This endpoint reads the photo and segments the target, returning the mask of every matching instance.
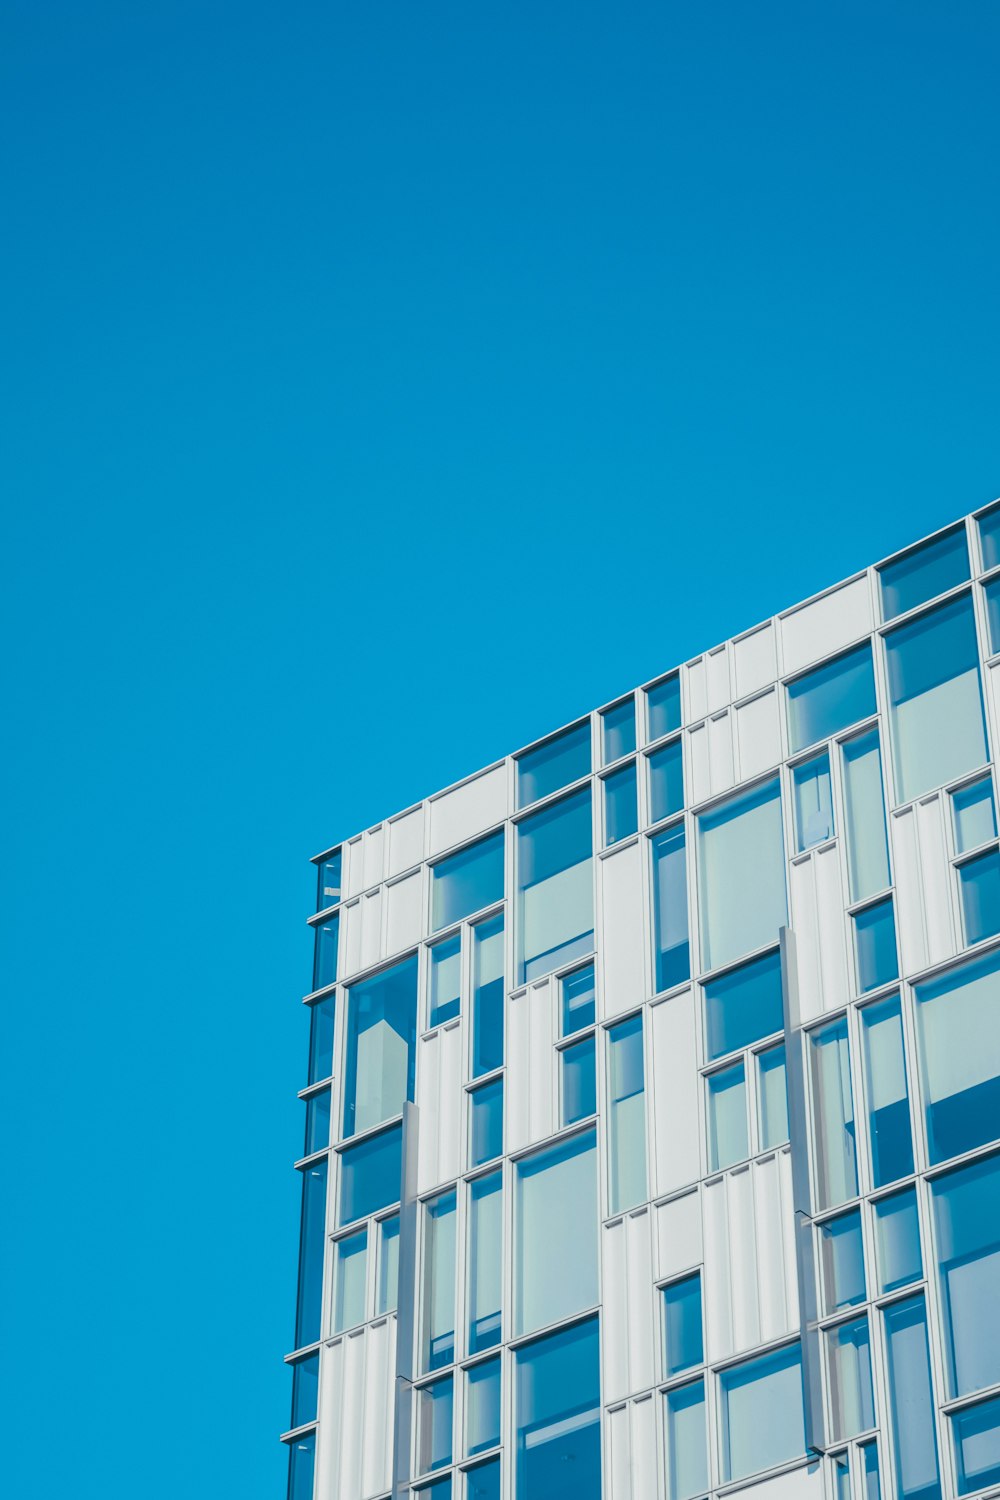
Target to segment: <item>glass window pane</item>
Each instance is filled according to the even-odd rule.
[[[501,1333],[503,1231],[502,1172],[498,1170],[474,1180],[470,1187],[469,1206],[469,1240],[468,1351],[471,1355],[499,1345]]]
[[[802,852],[834,836],[834,826],[829,756],[825,751],[792,769],[794,795],[797,851]]]
[[[969,561],[964,522],[944,534],[920,545],[878,570],[882,599],[883,620],[888,621],[963,583],[969,576]]]
[[[708,1489],[708,1469],[706,1415],[704,1382],[700,1380],[665,1393],[667,1450],[668,1500],[690,1500]]]
[[[453,1189],[424,1204],[423,1214],[423,1248],[421,1370],[433,1370],[449,1364],[454,1357],[454,1338],[456,1193]]]
[[[448,1474],[414,1487],[412,1494],[420,1500],[452,1500],[452,1476]]]
[[[535,748],[526,752],[517,759],[517,804],[519,808],[557,791],[591,772],[591,737],[590,720],[586,719]]]
[[[562,1125],[569,1125],[596,1113],[596,1057],[595,1038],[592,1034],[563,1049],[561,1055],[562,1081]]]
[[[338,849],[318,864],[317,911],[323,910],[340,902],[341,894],[342,851]]]
[[[896,1491],[898,1500],[942,1500],[935,1433],[935,1414],[930,1375],[924,1296],[918,1295],[893,1304],[884,1311],[891,1419],[896,1466]]]
[[[858,1194],[855,1135],[846,1020],[842,1019],[810,1035],[810,1042],[817,1204],[822,1207],[832,1207]]]
[[[721,968],[753,950],[776,941],[780,927],[786,923],[785,862],[781,816],[779,781],[775,779],[750,793],[732,799],[698,818],[700,912],[703,967]]]
[[[833,1440],[850,1438],[875,1427],[868,1322],[865,1316],[830,1330],[827,1336],[828,1370]]]
[[[948,1376],[949,1394],[955,1398],[1000,1382],[1000,1157],[994,1156],[970,1164],[931,1182]]]
[[[308,1083],[312,1084],[331,1076],[333,1071],[333,1052],[335,1009],[335,995],[330,995],[310,1006],[310,1030]]]
[[[700,1364],[704,1361],[702,1317],[701,1276],[697,1272],[663,1287],[664,1340],[665,1344],[665,1374],[667,1378]]]
[[[768,1150],[783,1144],[789,1140],[787,1102],[785,1046],[781,1044],[770,1048],[758,1055],[758,1105],[760,1120],[760,1150]]]
[[[843,744],[842,754],[850,895],[853,904],[885,889],[890,883],[879,736],[877,727]]]
[[[850,1466],[847,1452],[833,1456],[834,1494],[836,1500],[853,1500],[850,1478]]]
[[[709,1059],[713,1059],[746,1046],[783,1029],[783,1004],[779,950],[774,950],[707,983],[704,988]]]
[[[413,955],[372,978],[349,988],[343,1133],[346,1138],[401,1113],[405,1100],[413,1100],[418,969],[417,955]]]
[[[1000,581],[996,579],[984,585],[983,592],[986,606],[988,630],[988,650],[991,655],[1000,651]]]
[[[787,685],[788,723],[791,754],[795,754],[813,743],[828,739],[854,723],[876,714],[874,677],[870,645],[866,643],[810,671]]]
[[[561,999],[562,1035],[567,1036],[595,1023],[595,990],[594,967],[591,963],[563,977],[561,981]]]
[[[595,1317],[548,1335],[518,1349],[515,1354],[516,1456],[516,1500],[602,1500],[598,1321]]]
[[[796,1344],[724,1371],[719,1377],[722,1412],[723,1480],[734,1480],[774,1467],[805,1452],[800,1346]]]
[[[477,1077],[502,1065],[504,1056],[504,920],[501,914],[472,928],[473,940],[473,1076]]]
[[[881,1187],[913,1172],[913,1156],[900,1003],[897,995],[861,1010],[873,1186]]]
[[[894,919],[892,898],[890,897],[854,914],[854,922],[859,992],[864,994],[898,978]]]
[[[594,1305],[598,1299],[597,1254],[598,1203],[595,1132],[592,1128],[515,1163],[516,1183],[515,1249],[516,1334],[525,1333],[567,1317]]]
[[[430,972],[430,998],[428,1026],[432,1028],[457,1016],[460,1011],[461,973],[461,935],[457,934],[443,942],[435,945],[429,950]]]
[[[303,1156],[308,1156],[315,1152],[326,1149],[330,1143],[330,1125],[331,1091],[327,1088],[312,1096],[306,1102],[306,1124]]]
[[[340,1154],[341,1175],[340,1192],[340,1223],[344,1224],[372,1215],[400,1200],[402,1160],[402,1126],[397,1124],[391,1128],[343,1150]]]
[[[958,853],[966,852],[996,837],[997,829],[991,779],[984,777],[952,793],[956,848]]]
[[[336,1241],[334,1248],[334,1319],[332,1332],[336,1334],[365,1322],[365,1309],[367,1229],[361,1231]]]
[[[711,1171],[722,1170],[748,1158],[749,1149],[744,1064],[740,1063],[709,1076],[707,1080],[709,1115],[709,1167]]]
[[[642,1017],[640,1013],[608,1030],[609,1099],[610,1212],[616,1214],[646,1200],[646,1156]]]
[[[685,843],[683,826],[678,826],[651,839],[653,866],[654,954],[657,991],[665,990],[686,980],[690,975]]]
[[[682,744],[680,739],[676,739],[647,757],[650,805],[650,821],[655,823],[683,809],[684,798]]]
[[[635,710],[634,698],[630,696],[608,709],[601,715],[604,764],[608,764],[634,751],[636,747]]]
[[[861,1447],[861,1462],[863,1481],[862,1500],[881,1500],[880,1474],[877,1442],[873,1440]]]
[[[1000,1028],[995,1021],[1000,1010],[1000,954],[994,952],[950,971],[942,978],[915,985],[922,1088],[930,1160],[933,1165],[995,1139],[1000,1128]]]
[[[828,1315],[864,1302],[866,1298],[865,1270],[860,1210],[855,1209],[819,1225],[824,1313]]]
[[[320,1339],[320,1325],[324,1258],[328,1159],[324,1158],[302,1172],[302,1193],[295,1346],[299,1349]]]
[[[876,1260],[880,1294],[886,1294],[922,1277],[922,1264],[916,1191],[911,1187],[878,1201],[874,1206],[876,1239]]]
[[[453,1402],[453,1379],[450,1375],[416,1390],[416,1446],[415,1469],[418,1474],[446,1467],[452,1460]]]
[[[339,914],[314,929],[314,953],[313,990],[318,990],[334,983],[337,976]]]
[[[535,979],[593,949],[594,927],[591,793],[589,786],[517,824],[519,983]]]
[[[504,833],[502,829],[439,862],[431,868],[432,892],[432,927],[434,931],[453,925],[480,910],[501,900],[504,895]]]
[[[501,1361],[499,1355],[472,1366],[466,1373],[466,1455],[473,1456],[499,1445],[501,1433]]]
[[[381,1221],[378,1227],[379,1241],[375,1316],[381,1316],[396,1310],[398,1305],[398,1282],[400,1218],[396,1215]]]
[[[889,633],[885,638],[890,697],[890,722],[897,797],[905,803],[980,766],[987,758],[977,641],[971,599],[966,594]]]
[[[648,740],[652,741],[681,728],[681,703],[679,675],[673,674],[646,690]]]
[[[978,524],[983,566],[983,570],[987,571],[1000,564],[1000,505],[985,512],[978,519]]]
[[[610,846],[635,833],[638,827],[636,765],[633,761],[603,779],[605,826],[605,845]]]
[[[486,1462],[475,1466],[466,1471],[466,1487],[465,1492],[466,1500],[501,1500],[501,1459],[499,1455]]]
[[[503,1154],[503,1079],[500,1077],[470,1092],[470,1169]]]
[[[1000,1483],[1000,1397],[996,1397],[965,1409],[953,1415],[952,1421],[959,1495],[967,1495],[987,1486]]]
[[[315,1440],[316,1434],[314,1430],[289,1444],[289,1465],[288,1500],[313,1500],[314,1482]]]
[[[316,1420],[317,1410],[319,1363],[319,1356],[318,1352],[294,1363],[292,1367],[293,1375],[293,1387],[292,1406],[290,1428],[294,1429]]]
[[[967,861],[958,868],[966,943],[974,944],[1000,931],[1000,852],[992,849]]]

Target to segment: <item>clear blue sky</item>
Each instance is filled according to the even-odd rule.
[[[1000,492],[1000,237],[996,101],[1000,8],[984,3],[545,3],[69,3],[7,0],[0,43],[2,131],[2,432],[4,677],[4,1207],[6,1494],[103,1500],[280,1496],[293,1307],[305,1020],[296,1005],[309,980],[309,855]]]

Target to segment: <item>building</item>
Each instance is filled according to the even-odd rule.
[[[703,1495],[773,1500],[935,1500],[1000,1493],[1000,875],[993,762],[1000,735],[1000,502],[695,659],[319,857],[305,1143],[292,1422],[288,1434],[291,1500],[491,1500],[686,1500]]]

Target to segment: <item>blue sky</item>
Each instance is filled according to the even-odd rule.
[[[69,3],[7,0],[1,49],[3,275],[1,342],[5,751],[3,1167],[7,1490],[20,1496],[268,1498],[280,1495],[293,1307],[305,1021],[296,1004],[309,981],[309,855],[1000,493],[1000,304],[996,97],[1000,12],[992,3],[530,4]]]

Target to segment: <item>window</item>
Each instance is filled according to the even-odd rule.
[[[966,1408],[954,1414],[951,1420],[955,1451],[959,1495],[967,1495],[987,1486],[1000,1483],[1000,1397],[995,1396],[988,1400]]]
[[[704,1381],[700,1379],[672,1390],[665,1394],[668,1491],[669,1500],[690,1500],[709,1488],[705,1396]]]
[[[849,1454],[845,1452],[833,1456],[834,1492],[835,1500],[853,1500],[851,1485]]]
[[[292,1430],[316,1420],[317,1412],[319,1361],[319,1353],[317,1352],[307,1357],[296,1361],[292,1366],[293,1380],[292,1408],[290,1426]]]
[[[603,778],[605,829],[605,845],[610,846],[634,834],[638,829],[636,763],[632,761]]]
[[[656,823],[682,810],[684,803],[682,741],[678,738],[648,756],[647,760],[649,783],[650,821]]]
[[[457,934],[430,948],[429,953],[430,976],[429,981],[430,997],[428,1027],[433,1028],[457,1016],[460,1012],[461,976],[461,935]]]
[[[959,1397],[1000,1382],[1000,1299],[996,1293],[1000,1279],[1000,1157],[994,1156],[967,1165],[931,1182],[945,1340],[949,1395]]]
[[[473,1076],[477,1077],[502,1065],[504,1054],[504,920],[502,914],[473,926]]]
[[[601,713],[603,762],[607,765],[634,751],[636,747],[635,710],[634,698],[630,696]]]
[[[785,865],[778,779],[773,780],[749,793],[734,798],[698,818],[698,841],[702,955],[703,968],[721,968],[751,951],[777,941],[779,928],[786,922]]]
[[[652,741],[681,728],[681,709],[680,683],[678,674],[674,674],[649,687],[645,693],[647,709],[648,740]]]
[[[317,898],[316,910],[321,911],[340,902],[341,894],[342,851],[338,849],[320,861],[318,865]]]
[[[918,1041],[929,1158],[933,1165],[993,1140],[1000,1128],[1000,1029],[995,1021],[1000,1010],[1000,953],[991,953],[949,971],[943,977],[915,985]]]
[[[913,1172],[913,1157],[901,1014],[898,995],[861,1010],[862,1030],[873,1186],[879,1188]]]
[[[735,1480],[776,1466],[805,1452],[800,1346],[796,1344],[725,1370],[719,1377],[721,1402],[723,1481]]]
[[[897,1500],[942,1500],[935,1433],[935,1413],[930,1373],[924,1296],[917,1295],[892,1304],[884,1312],[891,1420],[895,1458]]]
[[[831,1417],[833,1438],[837,1441],[852,1437],[875,1427],[868,1322],[867,1317],[861,1317],[830,1330],[826,1336]]]
[[[843,744],[842,755],[850,897],[852,903],[861,901],[885,889],[890,884],[879,736],[877,727]]]
[[[944,533],[914,548],[878,570],[881,591],[883,620],[888,621],[961,584],[969,578],[969,561],[964,522]]]
[[[297,1349],[313,1343],[320,1339],[320,1327],[324,1257],[328,1159],[324,1158],[302,1171],[302,1193],[295,1343]]]
[[[340,1223],[346,1224],[361,1218],[366,1218],[398,1201],[401,1193],[402,1153],[402,1127],[398,1124],[340,1151],[341,1180],[340,1185]]]
[[[308,1156],[321,1150],[325,1150],[330,1144],[330,1124],[331,1090],[326,1088],[310,1096],[306,1102],[306,1116],[305,1135],[303,1156]]]
[[[314,928],[314,951],[313,990],[319,990],[334,983],[337,976],[339,914],[333,916],[326,922]]]
[[[546,1335],[515,1350],[516,1445],[516,1500],[601,1500],[600,1382],[598,1321],[596,1317]]]
[[[501,1460],[499,1455],[483,1463],[470,1467],[466,1472],[466,1485],[465,1494],[466,1500],[501,1500]]]
[[[818,1206],[831,1207],[857,1195],[858,1188],[847,1026],[843,1018],[809,1035],[815,1153],[815,1195]]]
[[[749,1152],[745,1073],[743,1061],[737,1064],[707,1076],[709,1125],[709,1171],[722,1170],[748,1158]]]
[[[474,1456],[499,1445],[501,1436],[501,1361],[498,1355],[470,1367],[466,1372],[466,1456]]]
[[[1000,585],[1000,580],[995,579],[983,586],[983,593],[986,607],[988,628],[989,652],[992,655],[1000,651]]]
[[[596,1052],[594,1035],[591,1034],[561,1050],[562,1096],[562,1125],[567,1126],[596,1113]]]
[[[469,1166],[473,1168],[502,1155],[503,1127],[503,1078],[499,1077],[469,1093],[470,1121]]]
[[[452,1479],[450,1474],[414,1487],[412,1494],[423,1500],[452,1500]]]
[[[678,826],[654,837],[651,842],[653,864],[654,958],[657,991],[665,990],[686,980],[690,975],[690,958],[688,926],[685,843],[683,826]]]
[[[289,1443],[289,1467],[288,1500],[312,1500],[314,1484],[315,1442],[316,1434],[314,1430]]]
[[[1000,932],[1000,851],[994,848],[963,863],[958,867],[966,945],[971,945]]]
[[[862,1500],[881,1500],[881,1494],[878,1449],[877,1442],[873,1440],[860,1446],[861,1470],[863,1481]]]
[[[415,954],[370,979],[350,987],[348,994],[348,1013],[343,1134],[347,1137],[376,1125],[401,1112],[405,1100],[413,1100],[418,962]]]
[[[796,832],[796,851],[802,852],[834,836],[834,825],[829,757],[826,751],[793,768],[792,776],[793,780]]]
[[[996,838],[997,830],[991,779],[987,776],[953,792],[951,797],[954,821],[956,850],[960,853],[967,852]]]
[[[517,757],[517,804],[519,809],[554,792],[591,773],[591,730],[588,718]]]
[[[523,820],[517,827],[519,983],[534,979],[592,949],[594,920],[592,860],[592,824],[590,787],[585,788]]]
[[[789,1141],[786,1077],[786,1060],[784,1043],[757,1053],[758,1069],[758,1104],[760,1135],[759,1150],[766,1151]]]
[[[853,917],[859,993],[864,994],[898,978],[898,970],[892,897],[889,897],[856,913]]]
[[[566,1036],[594,1024],[595,1018],[595,966],[591,963],[564,976],[560,982],[562,1035]]]
[[[330,1077],[333,1071],[333,1054],[335,1007],[335,996],[329,995],[323,999],[314,1003],[310,1008],[309,1066],[308,1081],[310,1085]]]
[[[456,1191],[452,1189],[423,1204],[423,1244],[421,1370],[435,1370],[452,1363],[455,1351],[455,1322],[454,1311],[456,1278],[455,1237],[456,1213]]]
[[[876,1262],[880,1294],[886,1294],[922,1278],[922,1263],[917,1202],[915,1190],[910,1187],[877,1201],[874,1206],[876,1242]]]
[[[775,950],[737,968],[709,982],[704,986],[709,1059],[714,1059],[783,1029],[783,1007],[779,951]]]
[[[667,1378],[702,1364],[704,1359],[701,1289],[701,1275],[697,1272],[662,1287],[664,1328],[664,1370]]]
[[[365,1322],[366,1294],[367,1228],[335,1241],[334,1252],[334,1319],[332,1332],[336,1334]]]
[[[643,1047],[643,1023],[641,1013],[608,1029],[609,1097],[608,1140],[610,1164],[609,1184],[610,1212],[614,1214],[635,1206],[647,1198]]]
[[[848,1212],[818,1225],[820,1241],[820,1260],[823,1290],[823,1305],[825,1314],[830,1315],[866,1301],[866,1291],[864,1257],[860,1211],[854,1208]]]
[[[436,931],[454,924],[476,912],[501,900],[504,894],[504,833],[502,828],[434,865],[431,870],[432,892],[432,930]]]
[[[398,1283],[400,1223],[398,1214],[379,1221],[378,1259],[375,1316],[381,1316],[397,1310],[398,1301]]]
[[[501,1333],[503,1218],[502,1173],[499,1169],[473,1181],[469,1191],[469,1302],[468,1353],[475,1354],[499,1345]]]
[[[595,1132],[593,1128],[516,1162],[515,1241],[516,1334],[526,1333],[593,1306],[598,1300],[597,1253],[598,1209]]]
[[[424,1473],[448,1466],[452,1462],[453,1404],[453,1377],[449,1376],[419,1388],[415,1391],[417,1407],[415,1473]]]
[[[983,568],[986,572],[1000,563],[1000,505],[979,516],[978,523]]]
[[[977,643],[971,598],[965,594],[890,632],[885,639],[890,698],[890,721],[897,799],[905,803],[980,766],[987,758]]]
[[[795,754],[808,746],[836,735],[854,723],[876,714],[874,676],[870,644],[866,643],[815,668],[787,684],[788,722],[791,754]]]

